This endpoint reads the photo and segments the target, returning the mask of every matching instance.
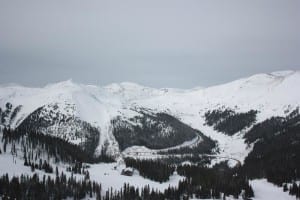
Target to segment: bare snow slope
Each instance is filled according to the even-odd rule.
[[[125,119],[139,115],[138,109],[148,109],[152,112],[165,112],[174,116],[192,127],[201,131],[206,135],[218,141],[222,156],[228,156],[243,160],[251,148],[247,148],[242,137],[243,133],[237,134],[233,136],[227,136],[212,129],[204,124],[204,114],[207,110],[230,108],[236,111],[241,112],[248,111],[252,109],[259,111],[257,118],[258,122],[266,119],[272,116],[283,116],[291,111],[300,105],[300,71],[283,71],[269,74],[259,74],[249,77],[237,80],[226,84],[205,88],[197,88],[188,90],[170,89],[166,88],[160,89],[156,89],[142,86],[132,83],[127,83],[113,84],[102,87],[87,85],[77,84],[71,81],[67,81],[49,85],[43,88],[30,88],[19,86],[0,86],[0,107],[5,108],[6,103],[10,102],[14,107],[22,105],[21,109],[10,123],[11,127],[16,127],[31,113],[43,106],[53,104],[57,105],[59,111],[67,116],[75,117],[87,122],[100,130],[100,139],[97,151],[99,153],[106,140],[109,144],[109,149],[111,153],[119,153],[118,146],[112,133],[111,120],[118,116]]]

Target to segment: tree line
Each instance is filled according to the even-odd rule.
[[[233,168],[229,168],[226,163],[222,163],[217,165],[216,164],[213,168],[209,168],[201,165],[188,165],[178,166],[177,170],[179,175],[185,176],[186,180],[179,183],[178,190],[182,193],[183,191],[191,197],[194,193],[197,198],[223,198],[223,199],[230,195],[237,199],[241,194],[245,200],[255,196],[252,188],[246,176],[243,176],[240,172],[240,167]]]
[[[140,175],[146,178],[156,181],[160,182],[164,182],[169,180],[170,175],[172,175],[175,169],[175,166],[173,165],[166,164],[158,160],[135,160],[137,159],[126,158],[125,161],[127,167],[131,167],[136,169],[139,171]]]
[[[284,183],[291,183],[300,179],[300,123],[299,125],[300,117],[298,110],[296,110],[286,117],[273,117],[262,122],[254,126],[245,136],[246,142],[251,143],[255,142],[253,149],[246,158],[243,168],[250,178],[266,178],[280,187]]]
[[[230,109],[225,109],[224,111],[220,110],[215,110],[206,112],[204,116],[206,121],[207,125],[212,126],[213,126],[216,131],[222,132],[228,135],[233,135],[238,132],[245,128],[250,127],[256,121],[256,117],[257,111],[253,110],[251,110],[247,112],[241,113],[237,113],[234,111]]]
[[[57,174],[55,180],[49,176],[46,178],[45,174],[41,180],[37,174],[34,174],[31,178],[27,175],[22,175],[19,177],[14,176],[10,179],[7,173],[0,178],[0,195],[1,199],[15,199],[19,200],[26,199],[36,200],[45,199],[45,200],[49,199],[67,199],[65,198],[82,199],[88,197],[92,198],[93,197],[100,200],[101,198],[101,184],[96,183],[89,180],[77,180],[72,176],[68,178],[66,176],[62,171],[60,175]]]
[[[14,130],[5,127],[3,130],[3,135],[2,140],[4,153],[6,150],[6,145],[9,143],[17,143],[22,145],[23,152],[27,152],[32,156],[35,149],[42,149],[46,152],[48,156],[54,157],[56,161],[71,162],[71,163],[78,162],[86,162],[90,163],[103,162],[114,162],[113,158],[107,155],[102,150],[102,154],[100,156],[96,157],[82,149],[80,146],[70,143],[60,138],[55,137],[50,135],[44,134],[34,131],[29,131],[25,132],[24,130],[18,128]],[[40,157],[41,151],[37,150],[34,157]]]

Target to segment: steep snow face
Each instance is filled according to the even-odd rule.
[[[28,88],[14,85],[6,86],[0,86],[0,108],[5,108],[7,102],[11,103],[14,109],[20,105],[20,109],[9,125],[13,128],[19,126],[22,122],[27,117],[37,109],[49,105],[59,105],[56,111],[65,115],[79,119],[88,123],[99,130],[100,134],[99,144],[96,152],[100,153],[102,148],[105,144],[109,146],[109,150],[113,153],[119,153],[118,145],[112,133],[111,120],[119,116],[123,119],[128,119],[140,115],[139,109],[148,110],[154,113],[163,112],[167,113],[176,117],[185,123],[218,141],[222,154],[243,159],[251,149],[247,148],[241,133],[231,137],[215,131],[205,125],[204,113],[209,110],[224,108],[230,108],[236,111],[241,112],[252,110],[258,110],[257,119],[258,123],[272,116],[284,116],[300,105],[300,95],[299,91],[300,81],[300,71],[285,71],[266,74],[258,74],[250,77],[237,80],[226,84],[205,88],[196,88],[188,90],[171,89],[169,88],[157,89],[146,87],[133,83],[128,83],[112,84],[107,86],[101,87],[89,85],[76,84],[70,80],[63,82],[48,85],[43,88]],[[47,112],[51,112],[50,108]]]
[[[300,72],[281,73],[277,72],[278,73],[266,74],[260,74],[252,76],[248,78],[238,80],[227,84],[206,89],[205,91],[207,98],[211,99],[215,99],[221,102],[231,105],[237,105],[241,107],[256,107],[262,105],[268,105],[272,103],[272,106],[279,106],[283,105],[299,103],[300,94],[291,94],[296,91],[298,86],[300,82]]]
[[[75,132],[82,129],[81,125],[85,125],[78,122],[80,121],[86,122],[100,131],[99,145],[102,146],[106,140],[110,146],[112,151],[118,152],[118,148],[111,133],[109,135],[109,127],[110,121],[117,113],[118,108],[120,105],[119,100],[107,95],[101,88],[76,84],[70,80],[67,81],[49,85],[43,88],[37,88],[31,89],[17,86],[0,88],[0,92],[1,96],[0,101],[0,107],[4,108],[7,102],[11,103],[14,106],[23,105],[14,120],[10,125],[13,128],[18,127],[24,120],[30,116],[37,110],[41,110],[39,116],[50,123],[43,127],[43,133],[59,136],[58,130],[64,133],[60,138],[65,138],[74,143],[78,144],[82,139],[74,137]],[[62,123],[60,118],[62,117],[67,119],[67,123]],[[101,147],[97,150],[97,154],[101,151]],[[68,126],[74,126],[75,127],[65,127]],[[73,121],[75,123],[69,123]],[[71,137],[67,137],[68,134]]]

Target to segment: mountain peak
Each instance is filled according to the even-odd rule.
[[[53,88],[51,87],[58,88],[72,88],[77,87],[80,85],[72,81],[74,80],[71,79],[67,79],[69,80],[59,82],[46,85],[45,88]]]
[[[259,87],[257,86],[266,87],[276,84],[275,85],[282,83],[285,80],[289,79],[295,75],[299,75],[300,74],[299,71],[285,70],[287,71],[277,71],[269,73],[264,73],[254,74],[254,75],[243,78],[224,84],[225,85],[230,85],[234,84],[239,87],[247,87],[252,86]]]
[[[297,73],[299,73],[299,71],[287,70],[283,71],[277,71],[270,73],[271,75],[275,76],[279,76],[284,77]]]
[[[145,88],[145,86],[143,86],[137,83],[131,82],[121,82],[119,83],[112,83],[105,86],[103,87],[106,88],[121,88],[125,89],[136,88]]]

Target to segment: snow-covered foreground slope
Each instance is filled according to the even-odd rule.
[[[139,172],[136,170],[134,171],[133,176],[127,176],[121,175],[121,171],[127,166],[123,165],[119,165],[116,163],[111,163],[107,164],[102,163],[98,164],[93,164],[89,169],[91,179],[97,181],[101,181],[103,184],[105,190],[109,189],[112,187],[116,189],[119,189],[123,187],[124,183],[128,183],[133,186],[140,188],[144,187],[145,185],[149,185],[150,187],[158,190],[163,192],[166,189],[170,186],[175,187],[177,187],[179,181],[184,179],[184,177],[174,174],[170,176],[168,181],[166,182],[161,183],[147,179],[139,175]]]
[[[139,174],[138,170],[134,170],[133,176],[127,176],[121,175],[122,170],[126,168],[126,165],[122,162],[114,162],[110,163],[86,164],[89,166],[88,168],[90,180],[96,182],[101,183],[102,189],[104,191],[110,190],[112,188],[115,190],[120,190],[123,186],[126,183],[141,189],[145,186],[149,185],[149,187],[162,192],[170,186],[174,187],[178,186],[179,181],[183,180],[185,177],[179,175],[175,172],[174,174],[170,176],[168,181],[162,182],[162,183],[148,179],[143,177]],[[26,175],[31,176],[36,173],[42,181],[44,175],[47,178],[49,175],[52,179],[56,179],[56,173],[47,173],[43,170],[36,169],[32,171],[30,166],[25,166],[24,163],[23,150],[22,144],[16,142],[12,144],[10,143],[4,145],[4,141],[0,140],[0,176],[8,174],[9,178],[15,177],[19,177],[22,175]],[[50,156],[40,148],[40,157],[39,159],[46,160],[55,168],[57,167],[59,173],[63,172],[67,177],[75,176],[77,180],[84,180],[85,177],[84,174],[79,174],[73,173],[67,170],[67,166],[68,168],[70,164],[62,161],[57,162]],[[14,145],[16,149],[16,152],[12,153],[12,148]],[[3,147],[6,146],[7,151],[3,152]],[[34,154],[39,151],[39,150],[33,150]],[[0,131],[0,138],[3,138],[2,134]],[[37,163],[39,161],[34,161]]]
[[[17,127],[33,112],[42,107],[52,105],[40,118],[56,115],[89,123],[93,127],[97,128],[100,135],[98,144],[95,153],[99,154],[104,145],[108,145],[108,153],[116,155],[120,155],[118,144],[112,132],[113,128],[110,120],[120,117],[125,121],[141,114],[140,110],[153,112],[154,113],[164,112],[176,117],[183,122],[200,131],[218,142],[220,156],[237,158],[242,161],[251,149],[244,142],[243,135],[243,131],[233,136],[229,136],[216,131],[212,128],[205,125],[205,120],[204,116],[205,112],[210,110],[230,108],[238,112],[246,112],[252,109],[259,111],[257,115],[257,122],[260,122],[272,116],[284,116],[300,105],[300,95],[299,91],[300,81],[300,71],[285,71],[268,74],[259,74],[246,78],[241,79],[222,85],[211,87],[186,90],[166,89],[156,89],[142,86],[132,83],[113,84],[103,87],[78,84],[68,81],[58,83],[49,85],[43,88],[30,88],[19,86],[4,86],[0,87],[0,103],[3,113],[7,102],[12,103],[12,112],[17,106],[21,107],[13,118],[9,115],[3,124],[9,125],[13,128]],[[60,130],[64,124],[60,121],[56,121],[44,131],[47,135],[49,129],[55,131]],[[81,138],[69,141],[77,143],[83,139]],[[65,133],[74,132],[74,129],[67,130],[63,129]]]
[[[288,192],[283,192],[282,188],[280,188],[276,186],[271,183],[267,182],[267,180],[265,179],[256,179],[258,180],[253,180],[250,182],[253,188],[255,194],[255,198],[252,199],[255,200],[270,200],[274,199],[279,200],[295,200],[295,197],[288,194]]]
[[[268,180],[265,179],[258,179],[250,181],[251,186],[252,186],[254,191],[255,197],[250,199],[257,200],[294,200],[296,199],[295,196],[291,196],[288,192],[284,192],[281,188],[266,181]],[[227,200],[233,200],[237,198],[231,197],[226,197]],[[195,198],[190,200],[201,200]],[[239,199],[243,199],[241,196]]]
[[[98,164],[91,164],[89,170],[90,175],[90,179],[97,182],[101,182],[104,191],[108,190],[111,188],[118,190],[122,188],[125,183],[128,183],[133,186],[142,188],[148,184],[151,188],[163,191],[170,186],[176,187],[179,181],[185,178],[176,174],[171,176],[169,181],[161,183],[150,180],[143,177],[139,175],[139,173],[136,169],[133,176],[125,176],[121,175],[121,171],[127,166],[123,165],[119,165],[116,163],[108,163],[110,164],[102,163]],[[0,168],[1,176],[7,172],[10,178],[16,176],[27,175],[31,176],[36,172],[42,180],[44,175],[49,176],[54,179],[56,175],[54,173],[50,174],[40,170],[31,171],[30,167],[23,165],[25,161],[21,159],[23,158],[15,157],[13,158],[10,153],[0,155]],[[66,166],[62,164],[58,165],[59,172],[63,171],[67,176],[67,177],[71,177],[71,172],[66,172]],[[84,179],[85,176],[76,174],[75,177],[79,180]],[[115,165],[117,167],[115,170]]]
[[[110,189],[117,190],[121,189],[125,183],[140,189],[148,185],[149,187],[162,192],[169,187],[177,187],[179,182],[185,179],[185,177],[179,176],[176,172],[170,176],[168,181],[161,183],[147,179],[139,175],[139,171],[135,170],[132,176],[127,176],[121,175],[121,171],[127,166],[121,163],[113,162],[115,163],[109,163],[89,164],[89,168],[88,168],[90,180],[93,181],[100,182],[103,191],[110,191]],[[43,176],[49,177],[48,176],[55,180],[56,174],[54,173],[46,173],[42,170],[37,169],[33,172],[31,171],[30,166],[24,166],[24,158],[21,150],[21,146],[17,145],[16,148],[18,153],[14,154],[9,151],[0,153],[0,169],[1,175],[8,173],[9,178],[25,175],[31,176],[36,173],[42,181]],[[283,189],[270,183],[265,179],[257,179],[249,182],[253,188],[255,196],[252,200],[274,200],[272,199],[284,200],[295,199],[295,196],[290,196],[287,192],[283,192]],[[67,171],[68,164],[61,162],[56,162],[50,161],[51,164],[58,167],[58,171],[65,173],[67,177],[75,176],[77,180],[84,180],[84,174],[73,174]],[[226,199],[230,200],[237,199],[231,196],[227,196]],[[11,149],[12,145],[8,143],[6,149]],[[0,146],[3,147],[3,141],[0,141]],[[43,159],[48,159],[45,154]],[[241,194],[238,199],[243,199]],[[91,199],[90,197],[85,199]],[[199,200],[195,198],[194,200]],[[2,137],[1,133],[0,137]]]

